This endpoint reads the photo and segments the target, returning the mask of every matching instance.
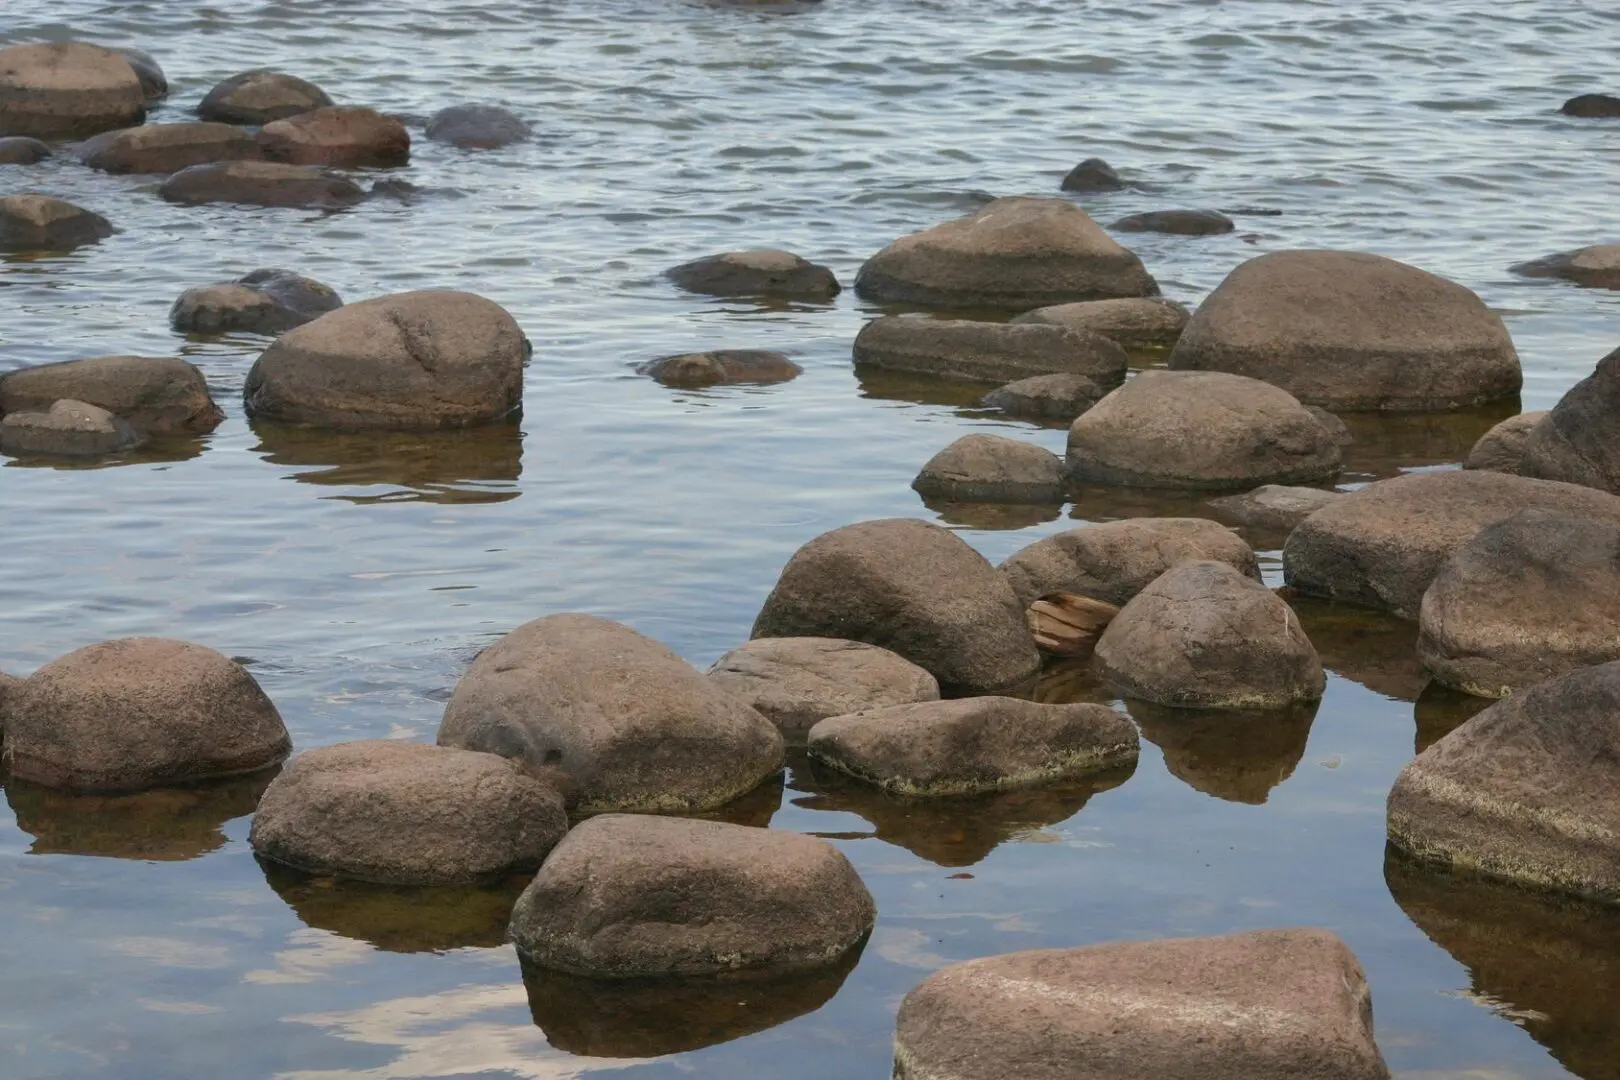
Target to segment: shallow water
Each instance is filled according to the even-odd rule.
[[[1564,97],[1606,87],[1620,13],[1598,4],[1271,0],[1077,5],[1050,0],[885,0],[737,6],[676,1],[214,3],[5,0],[0,43],[72,36],[145,47],[163,62],[174,92],[153,120],[180,120],[217,79],[267,65],[315,79],[337,98],[420,118],[456,101],[502,101],[535,121],[538,139],[506,150],[466,155],[419,139],[405,178],[430,190],[414,203],[376,201],[337,215],[163,204],[153,178],[112,178],[57,161],[0,172],[0,191],[45,190],[106,214],[123,232],[70,255],[0,261],[0,368],[106,353],[181,355],[203,367],[229,417],[209,439],[154,448],[115,468],[0,467],[0,669],[22,674],[73,648],[126,633],[181,636],[250,660],[302,748],[358,737],[432,738],[446,693],[476,650],[523,620],[578,609],[624,620],[704,666],[742,639],[783,561],[812,535],[858,519],[901,515],[948,521],[992,560],[1079,520],[1195,510],[1199,500],[1088,489],[1063,508],[925,507],[907,487],[921,462],[968,429],[1008,430],[1060,450],[1063,431],[1002,422],[973,408],[976,393],[852,371],[848,345],[870,310],[847,292],[833,304],[762,307],[683,296],[658,279],[664,267],[715,250],[782,245],[832,266],[843,282],[888,239],[973,209],[991,194],[1050,193],[1078,158],[1105,156],[1138,188],[1082,201],[1100,221],[1167,205],[1224,208],[1239,232],[1201,239],[1129,236],[1168,296],[1194,303],[1245,257],[1310,245],[1385,252],[1469,284],[1505,316],[1527,367],[1523,408],[1546,408],[1611,348],[1620,295],[1510,276],[1509,264],[1605,239],[1620,126],[1556,116]],[[801,984],[605,998],[524,975],[501,937],[515,888],[409,894],[266,874],[245,845],[254,784],[83,801],[11,785],[0,831],[0,1073],[9,1078],[288,1078],[885,1076],[898,998],[937,964],[1019,948],[1281,925],[1329,925],[1367,966],[1384,1054],[1400,1075],[1620,1078],[1620,921],[1597,913],[1385,866],[1382,800],[1401,765],[1477,705],[1426,689],[1407,624],[1304,603],[1301,617],[1333,675],[1320,710],[1244,737],[1132,708],[1148,737],[1132,775],[937,809],[878,797],[795,762],[784,787],[760,790],[727,816],[836,838],[878,897],[881,921],[852,971]],[[166,330],[167,305],[185,288],[280,264],[315,276],[351,299],[417,287],[471,288],[509,307],[535,344],[521,427],[424,436],[330,437],[246,423],[238,393],[261,339],[186,340]],[[1346,483],[1454,462],[1509,407],[1461,417],[1355,418]],[[762,389],[674,392],[631,374],[636,361],[709,347],[781,348],[807,369],[795,382]],[[1095,695],[1084,673],[1055,669],[1040,692],[1054,701]],[[1270,581],[1279,579],[1275,537],[1256,537]]]

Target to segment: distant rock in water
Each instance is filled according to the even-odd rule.
[[[75,42],[15,45],[0,50],[0,136],[28,136],[46,139],[80,137],[140,123],[145,116],[146,96],[140,77],[124,55],[102,47]]]
[[[14,456],[91,457],[118,453],[139,446],[146,438],[127,422],[96,406],[74,400],[59,400],[42,412],[9,412],[0,423],[0,452]]]
[[[1582,118],[1620,118],[1620,97],[1601,93],[1590,93],[1574,97],[1566,101],[1559,111],[1568,116]]]
[[[169,88],[166,76],[157,60],[150,54],[138,48],[126,46],[117,47],[113,50],[123,56],[135,72],[141,84],[144,95],[148,104],[161,100],[168,96]]]
[[[1064,495],[1063,459],[1039,446],[998,435],[970,434],[955,441],[928,460],[911,485],[920,495],[952,501],[984,501],[1002,503],[1062,503]]]
[[[669,269],[665,275],[679,287],[692,292],[725,297],[778,297],[826,301],[842,290],[830,269],[810,262],[793,253],[775,249],[758,249],[715,254]]]
[[[1496,427],[1484,436],[1469,455],[1471,468],[1487,461],[1486,467],[1530,477],[1567,482],[1620,494],[1620,378],[1620,348],[1600,359],[1593,373],[1570,389],[1552,409],[1531,424],[1523,415]]]
[[[27,410],[40,411],[63,399],[81,400],[112,412],[144,432],[156,434],[201,433],[212,430],[224,416],[210,396],[206,381],[200,370],[185,361],[169,357],[104,356],[23,367],[0,376],[0,415]]]
[[[368,108],[352,107],[325,107],[267,123],[258,134],[258,141],[267,159],[291,164],[381,167],[401,165],[408,163],[411,143],[409,133],[398,119]]]
[[[449,106],[433,114],[426,126],[426,134],[429,139],[450,144],[462,149],[495,149],[527,139],[532,132],[528,123],[509,110],[496,106],[477,104]]]
[[[235,75],[221,82],[209,91],[197,108],[200,119],[233,124],[259,126],[333,104],[331,98],[315,84],[291,75],[265,70],[254,70]]]
[[[1146,346],[1160,347],[1174,345],[1190,317],[1187,307],[1175,301],[1159,297],[1140,297],[1076,302],[1039,308],[1016,316],[1012,323],[1046,323],[1099,334],[1128,348]]]
[[[638,366],[637,371],[666,385],[678,387],[698,387],[725,384],[773,384],[792,380],[802,373],[802,368],[781,353],[763,350],[717,350],[706,352],[665,357]]]
[[[1161,210],[1136,214],[1114,221],[1108,228],[1118,231],[1143,231],[1192,236],[1216,235],[1231,232],[1236,228],[1231,219],[1218,211],[1208,210]]]
[[[0,251],[63,250],[98,241],[112,235],[115,230],[106,219],[86,209],[60,199],[38,195],[11,195],[0,197]]]
[[[104,133],[88,140],[78,147],[79,161],[88,167],[113,174],[171,174],[193,165],[215,162],[262,159],[262,152],[252,136],[241,127],[207,122],[189,122],[170,124],[151,124]]]
[[[1077,165],[1064,177],[1061,186],[1062,190],[1081,193],[1105,192],[1123,190],[1128,186],[1111,165],[1099,158],[1088,158]]]
[[[909,316],[884,316],[865,324],[851,347],[855,364],[920,375],[985,382],[1004,382],[1033,376],[1058,374],[1083,376],[1106,388],[1118,385],[1124,377],[1129,361],[1121,346],[1097,334],[1050,325],[993,323],[974,320],[948,320]]]
[[[338,209],[356,204],[366,198],[366,192],[349,178],[316,167],[259,161],[242,161],[195,165],[177,172],[161,185],[158,193],[167,201],[186,204],[221,203],[312,209]]]
[[[331,287],[283,269],[259,269],[231,283],[198,287],[186,290],[176,301],[170,312],[170,324],[177,331],[205,334],[244,332],[274,336],[315,319],[342,306],[342,299]]]
[[[51,156],[50,148],[43,142],[33,138],[24,136],[11,136],[0,139],[0,165],[25,165],[34,164]]]
[[[1522,276],[1563,279],[1585,287],[1620,290],[1620,243],[1591,246],[1548,256],[1513,266],[1511,271]]]

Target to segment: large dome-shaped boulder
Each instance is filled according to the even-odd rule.
[[[539,966],[597,978],[697,975],[756,968],[822,966],[833,962],[864,939],[875,921],[875,903],[849,861],[827,841],[800,834],[710,821],[634,815],[603,815],[580,824],[554,850],[516,904],[510,923],[511,937],[522,959]]]
[[[75,42],[14,45],[0,50],[0,136],[28,136],[47,139],[83,136],[140,123],[145,114],[146,97],[139,77],[127,58],[111,49]]]
[[[196,164],[241,160],[259,160],[262,154],[254,138],[242,128],[219,123],[190,122],[147,125],[103,133],[80,145],[77,152],[81,163],[91,168],[114,174],[170,174]]]
[[[92,457],[114,454],[137,447],[145,441],[145,436],[127,422],[96,406],[73,400],[60,400],[40,411],[11,412],[0,419],[0,453],[17,456]]]
[[[496,303],[467,292],[422,291],[390,295],[345,306],[282,335],[260,355],[247,376],[243,395],[250,414],[260,418],[332,428],[425,429],[463,427],[500,420],[520,409],[526,339],[512,316]]]
[[[1097,334],[1050,325],[1019,325],[976,321],[887,316],[866,323],[855,339],[852,352],[856,364],[914,374],[988,382],[1005,382],[1032,376],[1055,374],[1081,375],[1112,388],[1125,377],[1128,359],[1121,346]]]
[[[1178,302],[1160,297],[1140,297],[1076,302],[1040,308],[1015,316],[1013,323],[1046,323],[1099,334],[1128,347],[1154,346],[1159,347],[1173,345],[1191,317],[1186,307]]]
[[[1257,380],[1221,372],[1144,371],[1077,418],[1071,426],[1067,450],[1068,472],[1077,481],[1123,486],[1213,490],[1249,488],[1266,483],[1297,483],[1330,479],[1341,471],[1339,447],[1328,430],[1289,393]]]
[[[1609,289],[1620,289],[1620,244],[1601,244],[1559,253],[1513,266],[1511,272],[1528,277],[1562,279],[1583,287]]]
[[[679,287],[691,292],[724,297],[774,297],[810,300],[829,300],[842,290],[830,268],[810,262],[791,252],[775,249],[755,249],[710,255],[666,270],[666,277]]]
[[[317,748],[297,756],[271,783],[257,806],[249,841],[258,856],[311,873],[387,884],[444,885],[484,881],[511,872],[536,869],[569,828],[562,798],[556,789],[529,774],[520,763],[490,754],[393,740],[368,740]]]
[[[324,107],[268,123],[259,132],[258,141],[266,158],[284,163],[350,166],[389,166],[405,164],[409,160],[410,136],[403,124],[396,118],[363,107]]]
[[[1240,265],[1202,303],[1182,333],[1168,361],[1172,369],[1228,372],[1262,380],[1287,390],[1305,404],[1341,410],[1439,410],[1473,405],[1517,394],[1523,379],[1518,356],[1503,322],[1470,289],[1383,256],[1339,251],[1286,251],[1259,256]]]
[[[1260,577],[1256,555],[1243,539],[1220,523],[1200,518],[1136,518],[1084,526],[1048,536],[1015,552],[998,567],[1010,583],[1020,603],[1026,606],[1051,593],[1073,593],[1121,606],[1167,570],[1186,561],[1219,560],[1258,582]]]
[[[334,104],[331,98],[316,85],[294,76],[266,70],[253,70],[227,78],[212,88],[198,106],[197,113],[201,119],[232,124],[259,126]]]
[[[104,217],[67,201],[43,195],[0,195],[0,251],[64,250],[98,241],[112,235],[115,229]]]
[[[106,356],[19,368],[0,377],[0,416],[15,412],[48,410],[53,403],[69,398],[106,409],[143,432],[154,434],[197,433],[211,431],[224,416],[212,399],[202,371],[184,360],[162,357]]]
[[[79,649],[39,669],[10,697],[2,752],[13,777],[50,787],[89,791],[134,790],[255,772],[280,763],[291,750],[290,737],[273,704],[245,668],[210,648],[163,638],[123,638]]]
[[[582,810],[701,810],[717,807],[745,793],[782,767],[783,739],[768,719],[708,680],[668,648],[620,624],[589,615],[563,614],[537,619],[514,630],[480,653],[451,694],[438,735],[438,744],[516,757],[538,768],[554,768],[571,778]]]
[[[933,673],[946,692],[989,691],[1015,686],[1034,675],[1041,663],[1021,605],[1005,579],[958,535],[938,526],[907,518],[861,522],[825,533],[801,547],[789,561],[755,621],[751,637],[826,636],[857,640],[887,648]]]
[[[1063,501],[1065,483],[1063,460],[1041,446],[997,435],[971,434],[956,440],[927,461],[911,485],[921,496],[956,501],[984,501],[1004,503],[1053,503]]]
[[[364,189],[346,177],[316,167],[263,161],[239,161],[210,163],[191,166],[172,175],[159,188],[159,195],[167,201],[183,204],[226,203],[261,206],[332,210],[354,205],[367,197]]]
[[[170,325],[178,331],[203,334],[245,332],[273,336],[309,322],[342,306],[342,299],[335,290],[319,282],[284,269],[258,269],[231,283],[196,287],[186,290],[170,308]]]
[[[990,308],[1018,311],[1075,301],[1156,295],[1159,287],[1135,255],[1118,244],[1080,208],[1062,198],[1009,197],[997,199],[970,215],[897,240],[867,260],[858,273],[855,288],[860,295],[874,301],[933,307]]]

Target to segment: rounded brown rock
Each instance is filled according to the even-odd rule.
[[[851,349],[856,364],[890,371],[984,382],[1005,382],[1032,376],[1055,374],[1081,375],[1107,387],[1117,386],[1126,374],[1127,357],[1120,345],[1099,335],[1052,325],[995,323],[969,320],[945,320],[917,317],[884,316],[867,323],[858,334]]]
[[[1584,485],[1620,494],[1620,427],[1616,411],[1620,406],[1620,348],[1601,359],[1592,374],[1571,388],[1541,420],[1528,426],[1516,448],[1510,441],[1499,447],[1516,457],[1511,471],[1523,475]]]
[[[167,201],[183,204],[226,203],[262,206],[334,210],[354,205],[367,197],[364,189],[346,177],[316,167],[263,161],[211,162],[192,166],[171,175],[159,188],[159,195]]]
[[[203,334],[246,332],[273,336],[304,324],[342,306],[342,299],[335,290],[317,281],[283,269],[262,269],[253,271],[231,283],[196,287],[185,291],[170,309],[170,326],[179,331]]]
[[[683,264],[666,271],[666,276],[679,287],[688,291],[722,297],[775,297],[812,300],[829,300],[842,290],[831,269],[810,262],[791,252],[775,249],[756,249],[716,254]]]
[[[1108,392],[1094,380],[1086,376],[1073,374],[1054,374],[1028,377],[1009,383],[985,395],[979,404],[1019,418],[1071,421],[1088,409]]]
[[[148,434],[202,433],[213,430],[224,416],[212,399],[201,370],[181,359],[160,357],[105,356],[19,368],[0,377],[0,415],[27,410],[45,410],[58,400],[73,399],[93,404],[112,413]]]
[[[638,373],[647,375],[666,386],[691,388],[729,384],[774,384],[792,380],[802,373],[802,368],[782,353],[764,350],[715,350],[705,352],[664,357],[638,366]]]
[[[911,485],[920,495],[953,501],[984,501],[1002,503],[1050,503],[1063,501],[1065,488],[1063,460],[1043,447],[1002,436],[973,433],[956,440],[927,461]]]
[[[372,167],[402,165],[409,161],[411,136],[399,120],[368,108],[356,107],[324,107],[268,123],[260,131],[257,138],[266,158],[272,161],[301,165],[368,166]]]
[[[225,161],[258,160],[263,156],[253,137],[241,127],[207,122],[150,124],[103,133],[84,142],[76,149],[80,162],[88,167],[113,174],[171,174],[193,165]]]
[[[0,137],[0,165],[28,165],[35,164],[51,156],[50,148],[40,140],[24,136]]]
[[[197,113],[204,120],[235,124],[259,126],[333,104],[331,98],[317,86],[298,77],[267,70],[252,70],[227,78],[212,88],[198,106]]]
[[[1207,560],[1224,561],[1246,577],[1260,581],[1257,557],[1248,544],[1228,527],[1204,518],[1136,518],[1089,525],[1048,536],[1015,552],[999,566],[1023,607],[1048,594],[1063,592],[1077,594],[1121,606],[1170,568],[1183,563]]]
[[[1217,210],[1173,209],[1139,213],[1116,220],[1107,227],[1113,230],[1131,232],[1151,232],[1189,236],[1203,236],[1234,232],[1235,226],[1231,219]]]
[[[101,408],[81,401],[59,400],[41,411],[13,412],[0,419],[0,453],[16,456],[93,457],[114,454],[138,447],[146,438],[126,421]]]
[[[45,139],[80,137],[140,123],[145,114],[146,96],[139,77],[127,58],[114,50],[77,42],[14,45],[0,50],[0,136],[27,136]]]
[[[163,100],[168,95],[169,87],[166,75],[157,59],[144,50],[130,46],[117,46],[112,49],[123,57],[135,72],[140,82],[145,99],[148,104]]]
[[[1012,323],[1047,323],[1098,334],[1127,347],[1165,347],[1175,344],[1191,315],[1184,304],[1161,297],[1134,297],[1060,304],[1036,309],[1016,316]]]
[[[1094,157],[1081,161],[1066,174],[1060,185],[1062,190],[1080,193],[1094,193],[1124,190],[1128,186],[1114,168],[1103,159]]]
[[[1523,475],[1527,469],[1526,446],[1531,430],[1547,415],[1547,411],[1532,411],[1509,418],[1495,425],[1474,444],[1463,464],[1463,468],[1502,472]]]
[[[1583,287],[1609,289],[1620,289],[1620,244],[1601,244],[1555,254],[1513,266],[1512,272],[1527,277],[1563,279]]]
[[[529,124],[511,111],[498,106],[475,104],[465,104],[443,108],[430,117],[424,130],[429,139],[450,144],[460,149],[497,149],[529,138],[531,131]]]
[[[64,250],[105,239],[113,234],[114,228],[104,217],[67,201],[43,195],[0,195],[0,251],[17,250]]]
[[[1324,507],[1340,496],[1339,492],[1324,489],[1278,485],[1264,485],[1249,492],[1212,499],[1208,504],[1222,519],[1256,528],[1285,531],[1290,530],[1311,514]]]

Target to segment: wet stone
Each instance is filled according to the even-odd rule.
[[[59,400],[43,412],[11,412],[0,420],[0,452],[14,456],[89,457],[114,454],[137,447],[145,441],[145,437],[127,422],[96,406],[73,400]]]
[[[265,70],[253,70],[227,78],[211,89],[198,106],[197,112],[201,119],[226,123],[258,126],[334,104],[327,94],[314,84],[291,75]]]
[[[398,119],[364,107],[324,107],[267,123],[256,136],[265,157],[272,161],[303,165],[388,167],[407,163],[410,152],[410,135]]]
[[[1562,106],[1559,112],[1569,116],[1581,118],[1620,118],[1620,97],[1601,93],[1589,93],[1570,98]]]
[[[526,140],[532,132],[528,123],[509,110],[496,106],[477,104],[465,104],[442,108],[430,118],[426,126],[426,134],[429,139],[449,144],[461,149],[494,149]]]
[[[57,198],[37,195],[0,195],[0,250],[64,250],[98,241],[112,235],[114,230],[108,220],[86,209]]]
[[[1127,347],[1166,347],[1174,344],[1191,316],[1187,308],[1178,302],[1158,297],[1138,297],[1085,301],[1040,308],[1015,316],[1013,323],[1035,322],[1058,325],[1102,335]]]
[[[127,58],[114,50],[77,42],[22,44],[0,49],[0,136],[27,136],[44,139],[80,137],[140,123],[145,113],[146,97],[141,80]]]
[[[1509,418],[1494,426],[1474,444],[1464,463],[1464,468],[1522,474],[1526,469],[1526,450],[1530,432],[1548,415],[1546,411],[1533,411]]]
[[[1012,417],[1072,421],[1108,392],[1090,377],[1076,374],[1054,374],[1029,377],[1009,383],[986,395],[981,403],[984,407],[996,409]]]
[[[638,366],[638,373],[650,376],[662,384],[674,387],[699,387],[729,384],[774,384],[792,380],[802,373],[803,369],[782,353],[763,350],[714,350],[706,352],[663,357]]]
[[[666,275],[676,286],[691,292],[724,297],[775,297],[812,300],[829,300],[842,290],[830,269],[810,262],[791,252],[774,249],[756,249],[715,254],[667,270]]]
[[[1190,236],[1200,236],[1222,234],[1234,231],[1235,226],[1231,219],[1215,210],[1161,210],[1146,212],[1128,216],[1115,221],[1108,226],[1111,230],[1133,232],[1151,232]]]
[[[1127,185],[1112,166],[1101,158],[1087,158],[1077,165],[1062,179],[1061,190],[1082,193],[1091,193],[1124,190]]]
[[[329,286],[283,269],[261,269],[253,271],[232,283],[197,287],[185,291],[175,302],[170,312],[170,325],[177,331],[204,334],[243,332],[273,336],[302,325],[342,306],[341,297]]]
[[[0,137],[0,165],[25,165],[38,163],[50,156],[50,149],[46,144],[36,139],[24,136]]]
[[[219,202],[262,206],[333,210],[354,205],[367,197],[363,188],[344,176],[315,167],[262,161],[243,161],[195,165],[175,173],[160,186],[159,193],[167,201],[184,204],[197,204]]]
[[[892,371],[982,382],[1006,382],[1033,376],[1055,374],[1080,375],[1104,386],[1117,386],[1127,370],[1127,357],[1121,346],[1099,335],[1058,326],[887,316],[868,322],[854,339],[853,356],[856,364]]]
[[[86,402],[113,413],[142,432],[154,434],[197,433],[211,431],[224,416],[214,403],[201,370],[183,360],[166,357],[106,356],[30,366],[0,376],[0,414],[45,410],[58,400],[69,399]]]
[[[224,161],[259,160],[262,154],[252,136],[241,127],[205,122],[151,124],[104,133],[88,140],[78,147],[79,161],[88,167],[113,174],[171,174],[193,165]]]
[[[159,63],[150,53],[138,48],[127,46],[114,47],[114,51],[122,55],[135,72],[140,82],[146,102],[150,104],[167,97],[169,91],[168,80]]]
[[[1046,537],[1017,551],[999,566],[1022,605],[1026,606],[1051,593],[1072,593],[1122,606],[1164,572],[1179,564],[1213,559],[1227,563],[1243,575],[1258,582],[1260,575],[1256,555],[1246,542],[1222,524],[1201,518],[1137,518],[1084,526]]]
[[[925,464],[911,486],[921,494],[954,501],[983,501],[1003,503],[1033,502],[1062,502],[1064,489],[1063,460],[1042,447],[997,435],[973,434],[960,438],[938,453]]]
[[[1327,505],[1339,496],[1338,492],[1316,488],[1296,487],[1281,485],[1264,485],[1249,492],[1212,499],[1208,504],[1221,518],[1237,524],[1272,530],[1289,530],[1311,514]]]
[[[1526,277],[1563,279],[1584,287],[1608,289],[1620,289],[1620,244],[1601,244],[1555,254],[1513,266],[1512,272]]]

